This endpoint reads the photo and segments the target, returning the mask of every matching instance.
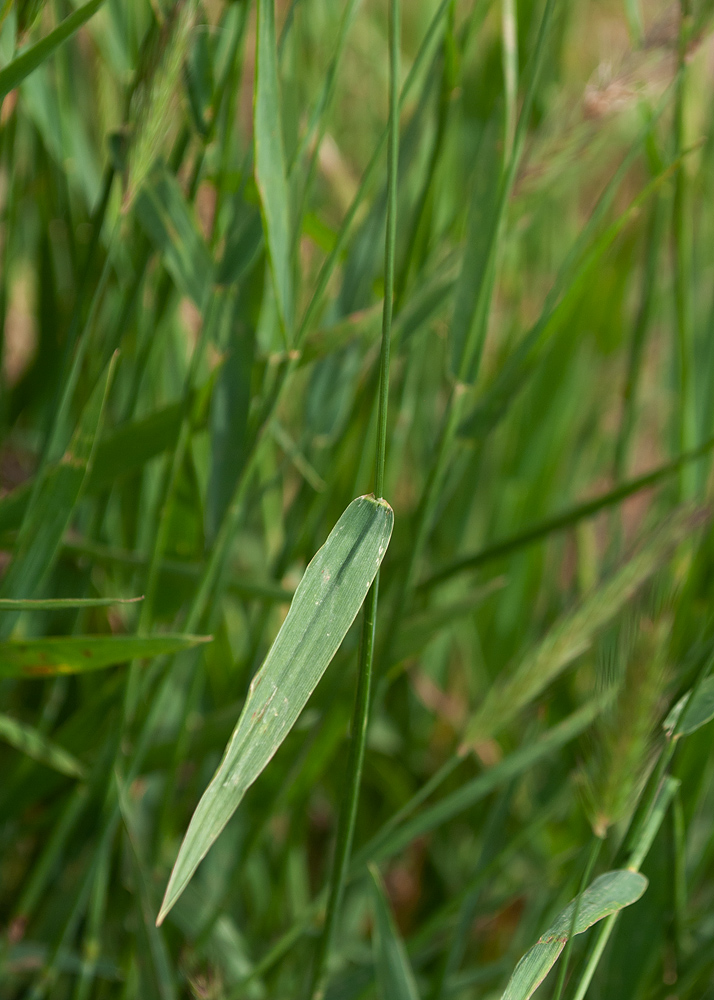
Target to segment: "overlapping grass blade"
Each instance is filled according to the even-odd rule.
[[[689,735],[714,718],[714,677],[707,677],[696,689],[688,692],[679,699],[668,714],[663,724],[665,731],[669,734],[678,737]]]
[[[619,870],[606,873],[596,879],[582,895],[580,901],[574,900],[561,912],[553,923],[541,936],[539,940],[520,960],[502,996],[502,1000],[529,1000],[557,960],[568,939],[575,907],[579,906],[573,934],[581,934],[594,924],[636,902],[644,894],[649,881],[637,871]]]
[[[239,804],[245,792],[269,762],[295,722],[355,618],[384,557],[391,535],[394,513],[385,501],[363,496],[352,502],[335,525],[327,540],[309,564],[294,597],[287,616],[261,668],[252,681],[244,708],[219,768],[196,809],[176,860],[158,919],[160,923],[177,900],[199,864]]]
[[[90,0],[85,4],[76,10],[62,21],[57,27],[41,40],[23,51],[0,71],[0,99],[14,89],[31,73],[47,60],[58,47],[74,35],[100,8],[105,0]]]
[[[685,506],[661,525],[643,544],[640,550],[608,580],[601,584],[583,600],[581,604],[552,627],[541,643],[528,652],[512,675],[496,681],[467,726],[465,739],[467,743],[486,739],[516,717],[528,705],[574,660],[589,648],[597,632],[610,621],[643,584],[666,560],[678,546],[709,518],[706,511],[695,512]]]
[[[254,152],[256,181],[260,195],[265,235],[281,325],[287,343],[291,342],[293,334],[293,297],[291,263],[291,237],[288,192],[282,134],[282,124],[277,59],[274,0],[257,0],[257,25],[254,115]]]
[[[49,739],[37,729],[20,722],[3,713],[0,713],[0,738],[22,753],[64,775],[74,778],[84,778],[86,769],[75,757]]]
[[[142,596],[132,598],[59,598],[37,599],[22,599],[0,598],[0,611],[11,610],[58,610],[80,608],[105,607],[120,604],[135,603],[142,600]]]
[[[383,883],[378,870],[375,866],[369,866],[372,880],[372,894],[375,917],[375,928],[373,936],[373,947],[378,990],[383,1000],[419,1000],[419,995],[413,971],[403,942],[400,936],[389,908]]]
[[[609,507],[618,504],[628,497],[659,484],[674,475],[684,464],[699,459],[714,447],[714,438],[710,438],[699,446],[651,471],[626,482],[605,493],[588,500],[500,541],[495,542],[472,554],[463,556],[433,573],[421,582],[418,589],[427,589],[449,579],[459,573],[469,571],[518,551],[545,538],[554,533],[575,525]]]
[[[533,741],[526,743],[481,774],[428,808],[394,828],[389,823],[366,844],[355,857],[354,866],[357,870],[369,860],[379,861],[394,855],[415,839],[432,831],[480,801],[493,791],[534,767],[537,763],[569,743],[588,728],[610,701],[610,695],[594,699]],[[442,778],[448,777],[451,769],[445,766]],[[411,811],[408,804],[400,813],[408,815]],[[436,784],[430,790],[435,791]]]
[[[127,662],[133,659],[147,659],[178,652],[204,642],[210,641],[210,637],[168,633],[161,635],[140,637],[134,636],[79,636],[0,641],[0,677],[42,677],[65,674],[84,673]]]
[[[80,420],[67,450],[57,465],[48,469],[40,483],[36,485],[33,500],[26,509],[14,548],[12,561],[0,585],[0,598],[30,598],[53,564],[61,544],[62,537],[69,524],[90,468],[97,438],[101,432],[102,417],[115,363],[114,358],[96,386],[82,413]],[[0,636],[8,636],[12,629],[16,617],[9,614],[0,621]]]
[[[162,253],[166,267],[181,292],[190,297],[200,310],[204,309],[211,289],[213,278],[213,268],[210,254],[201,234],[194,212],[187,202],[177,180],[171,175],[163,164],[154,168],[137,195],[136,204],[136,214],[147,234],[156,248]]]

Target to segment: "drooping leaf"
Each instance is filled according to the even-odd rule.
[[[160,923],[177,900],[199,864],[239,804],[246,791],[265,768],[289,732],[340,645],[360,609],[390,542],[394,514],[386,501],[366,496],[354,500],[341,516],[322,548],[312,559],[296,591],[289,612],[260,670],[252,680],[247,700],[220,765],[194,813],[169,881],[159,917]]]
[[[202,642],[210,641],[210,637],[168,633],[154,636],[91,636],[52,637],[28,640],[7,640],[0,642],[0,677],[42,677],[63,674],[83,673],[126,662],[135,659],[146,659],[178,652]]]
[[[577,900],[573,900],[560,914],[538,941],[520,960],[502,996],[502,1000],[528,1000],[543,981],[557,960],[568,939]],[[647,889],[648,881],[641,873],[628,870],[619,870],[606,873],[596,879],[582,895],[573,934],[581,934],[597,922],[619,911],[637,901]]]
[[[40,41],[24,50],[11,62],[0,71],[0,99],[21,83],[26,77],[36,69],[63,43],[75,34],[100,8],[104,0],[90,0],[86,4],[75,11],[66,18],[52,31]]]
[[[414,975],[405,947],[394,922],[387,900],[381,877],[376,866],[370,864],[370,873],[372,877],[372,893],[375,917],[375,927],[373,935],[373,948],[378,989],[383,1000],[418,1000],[419,995]]]
[[[43,734],[33,727],[26,725],[0,712],[0,738],[21,752],[35,760],[67,776],[74,778],[82,778],[85,774],[85,770],[82,764],[61,747],[51,741]]]
[[[254,142],[255,176],[260,197],[264,228],[280,323],[287,342],[291,342],[293,319],[290,218],[281,119],[281,112],[276,47],[274,0],[257,0],[257,23],[254,122]]]

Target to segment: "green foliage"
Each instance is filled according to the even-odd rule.
[[[714,979],[712,787],[714,539],[711,474],[714,439],[714,154],[711,2],[508,0],[291,0],[0,1],[0,891],[0,1000],[90,1000],[428,997],[433,1000],[539,996],[553,1000],[701,1000]]]

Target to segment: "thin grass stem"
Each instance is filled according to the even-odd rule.
[[[369,716],[379,588],[379,572],[365,600],[358,666],[358,680],[347,771],[345,799],[340,813],[324,928],[318,946],[313,969],[310,993],[313,1000],[322,1000],[325,992],[329,959],[339,916],[350,859],[358,806]],[[385,287],[380,358],[379,397],[375,467],[375,494],[379,499],[383,495],[385,472],[388,423],[389,375],[394,288],[399,140],[399,77],[401,32],[400,23],[400,0],[389,0],[389,108],[387,221],[385,243]]]

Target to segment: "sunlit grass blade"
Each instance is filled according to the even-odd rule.
[[[254,122],[254,142],[255,176],[260,196],[264,227],[280,320],[287,343],[292,341],[293,329],[293,297],[290,247],[291,243],[290,216],[283,141],[276,44],[274,0],[257,0],[257,23]]]
[[[413,971],[403,942],[400,936],[389,908],[383,883],[378,870],[375,866],[369,866],[372,879],[372,895],[375,914],[375,928],[373,936],[373,947],[378,990],[383,1000],[419,1000],[419,995]]]
[[[239,804],[245,792],[269,762],[295,722],[358,613],[386,551],[392,531],[393,512],[385,501],[363,496],[352,502],[334,527],[328,539],[309,564],[295,594],[290,610],[261,668],[253,680],[244,708],[219,768],[196,809],[176,860],[158,919],[160,923],[177,900],[199,864]]]
[[[35,728],[20,722],[3,713],[0,713],[0,738],[22,753],[64,775],[74,778],[84,778],[86,769],[75,757],[49,739]]]
[[[132,659],[147,659],[178,652],[204,642],[210,641],[210,637],[168,633],[161,635],[140,637],[134,636],[79,636],[0,641],[0,677],[42,677],[65,674],[84,673],[127,662]]]
[[[0,71],[0,99],[21,83],[25,78],[42,64],[62,44],[74,35],[100,8],[104,0],[91,0],[76,10],[62,21],[58,26],[40,41],[26,49]]]
[[[574,900],[559,915],[551,926],[541,936],[539,940],[520,960],[502,996],[502,1000],[529,1000],[555,963],[566,944],[572,923],[573,912],[578,901]],[[637,871],[619,870],[606,873],[595,880],[582,895],[573,934],[581,934],[594,924],[636,902],[644,894],[649,881]]]

